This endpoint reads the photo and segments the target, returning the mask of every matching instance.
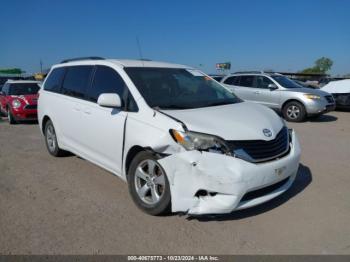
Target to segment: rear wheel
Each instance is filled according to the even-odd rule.
[[[147,213],[153,215],[162,215],[170,212],[171,203],[170,186],[165,171],[158,162],[156,156],[149,152],[144,151],[137,154],[131,163],[128,174],[128,179],[129,191],[135,204],[142,210]]]
[[[60,149],[58,145],[57,138],[56,134],[55,129],[51,120],[48,120],[45,125],[44,133],[45,135],[45,140],[47,148],[50,154],[56,157],[62,156],[65,155],[66,152],[65,151]]]
[[[295,101],[291,101],[286,104],[283,109],[283,114],[285,119],[290,122],[300,122],[304,120],[305,120],[306,115],[306,111],[304,105],[303,105],[299,102]]]

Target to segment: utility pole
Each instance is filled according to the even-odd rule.
[[[43,63],[41,59],[40,60],[40,72],[43,73]]]

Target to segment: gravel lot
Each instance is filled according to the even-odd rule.
[[[129,196],[126,184],[120,179],[84,160],[75,156],[60,158],[52,158],[47,152],[37,124],[25,124],[10,126],[6,120],[0,120],[0,254],[194,254],[350,254],[350,112],[333,112],[320,118],[301,123],[288,125],[297,130],[302,148],[302,162],[296,182],[290,190],[280,197],[258,207],[233,213],[229,215],[212,217],[191,218],[175,215],[164,217],[153,217],[145,214],[138,210]]]

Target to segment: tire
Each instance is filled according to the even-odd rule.
[[[288,102],[283,108],[283,115],[286,120],[290,122],[301,122],[305,120],[306,116],[306,111],[304,105],[299,102],[295,101],[290,101],[292,102]]]
[[[166,173],[157,160],[157,157],[153,154],[146,151],[142,151],[137,154],[131,162],[128,173],[128,183],[129,191],[134,202],[138,208],[151,215],[163,215],[170,213],[171,205],[171,199],[170,188]]]
[[[66,153],[66,151],[60,149],[58,145],[57,138],[53,124],[51,120],[48,120],[45,125],[44,133],[45,137],[45,141],[47,149],[51,155],[57,157],[64,156]]]
[[[7,114],[8,121],[10,125],[13,125],[17,123],[17,122],[14,118],[12,114],[10,109],[8,109]]]

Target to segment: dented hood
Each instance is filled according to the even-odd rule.
[[[283,126],[284,124],[280,117],[272,110],[264,106],[253,103],[244,102],[234,104],[202,108],[183,110],[163,110],[163,112],[183,122],[189,130],[204,133],[211,134],[219,136],[226,140],[269,140],[274,139]],[[266,137],[263,132],[263,129],[270,129],[272,133],[272,137]]]

